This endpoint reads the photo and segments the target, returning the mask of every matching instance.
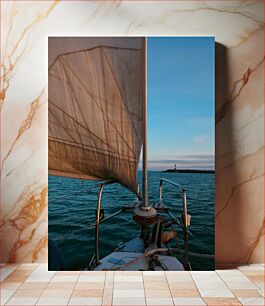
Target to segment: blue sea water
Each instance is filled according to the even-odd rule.
[[[48,211],[48,224],[49,238],[53,239],[61,249],[64,257],[67,270],[78,270],[86,268],[94,252],[94,230],[87,227],[94,222],[97,202],[98,189],[95,185],[99,182],[49,176]],[[149,182],[149,201],[156,201],[159,196],[159,182],[161,177],[177,182],[188,189],[187,196],[188,213],[191,214],[191,235],[189,239],[189,251],[206,254],[214,254],[214,174],[204,173],[163,173],[149,170],[148,174]],[[141,228],[133,221],[131,213],[123,213],[100,225],[100,257],[104,256],[115,249],[118,243],[125,242],[139,234]],[[102,203],[106,216],[118,210],[121,206],[129,204],[135,200],[135,195],[118,184],[106,186],[103,194]],[[180,217],[182,212],[182,201],[181,194],[176,187],[164,183],[163,194],[164,202],[171,210],[173,214]],[[193,270],[214,270],[214,259],[194,258],[190,257],[190,261]],[[179,245],[183,245],[182,230],[178,233]],[[139,183],[141,183],[141,174],[139,170]]]

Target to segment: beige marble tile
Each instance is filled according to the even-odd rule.
[[[116,271],[114,272],[115,276],[142,276],[143,274],[143,272],[139,271]]]
[[[196,297],[200,297],[200,294],[198,290],[196,289],[171,289],[171,293],[172,297],[177,298]]]
[[[141,276],[118,276],[120,275],[116,276],[115,274],[114,281],[115,282],[119,282],[134,283],[138,283],[143,281],[143,277]]]
[[[254,284],[250,282],[226,282],[227,287],[230,289],[259,289],[259,287]]]
[[[233,293],[229,290],[215,290],[206,289],[202,290],[199,290],[201,297],[230,297],[234,297]]]
[[[121,306],[130,305],[134,305],[132,306],[141,305],[146,305],[146,303],[145,298],[141,297],[133,297],[129,298],[123,297],[113,297],[113,305],[123,305]]]
[[[6,298],[1,296],[0,299],[0,305],[5,305],[9,299],[10,298]]]
[[[243,274],[240,270],[236,269],[227,269],[221,270],[223,269],[219,270],[219,269],[215,271],[220,277],[225,276],[244,276],[244,272]]]
[[[163,298],[170,298],[171,296],[171,294],[172,290],[170,293],[170,290],[158,290],[146,289],[145,292],[145,296],[148,298],[154,298],[158,297]]]
[[[78,279],[78,276],[60,276],[62,275],[58,276],[57,275],[55,276],[51,279],[51,283],[52,282],[67,283],[68,282],[72,283],[78,281],[76,280],[80,281],[80,279]]]
[[[15,292],[15,290],[3,289],[2,291],[2,287],[0,293],[1,297],[6,298],[10,298]]]
[[[37,303],[38,299],[39,298],[10,298],[6,304],[7,305],[14,305],[18,306],[23,305],[28,306],[35,305]]]
[[[23,275],[19,274],[21,275],[18,274],[14,275],[13,273],[6,278],[5,279],[4,281],[7,282],[13,282],[11,283],[17,282],[21,283],[25,281],[28,277],[28,276]]]
[[[167,281],[166,277],[161,275],[156,275],[158,276],[144,276],[143,278],[144,282],[165,282]]]
[[[230,298],[224,297],[226,298],[218,297],[205,297],[204,300],[205,301],[207,305],[213,305],[217,306],[222,305],[241,305],[241,303],[237,300],[239,299],[234,298]]]
[[[28,276],[33,273],[34,270],[30,269],[29,271],[29,269],[25,269],[18,267],[15,271],[11,272],[13,273],[9,275],[9,277],[22,276]]]
[[[255,284],[259,289],[264,290],[265,286],[264,282],[255,282]]]
[[[216,277],[216,275],[215,271],[191,271],[190,274],[193,278],[196,277],[202,278],[203,277],[207,278],[212,277]]]
[[[79,306],[84,305],[88,306],[91,305],[95,306],[97,305],[101,305],[102,301],[102,298],[94,297],[93,298],[89,297],[74,297],[69,300],[68,305],[77,305]]]
[[[165,298],[159,297],[161,298],[146,298],[146,304],[151,306],[162,305],[169,306],[174,305],[172,298]]]
[[[237,265],[237,267],[240,271],[244,272],[245,271],[254,271],[252,270],[263,271],[264,273],[264,267],[261,263],[259,264],[243,264]]]
[[[255,275],[251,276],[247,276],[248,280],[250,280],[250,281],[255,283],[257,282],[261,283],[265,281],[264,276],[258,275],[253,276]]]
[[[73,305],[91,305],[92,302],[96,305],[112,305],[112,301],[118,305],[129,304],[133,302],[140,305],[172,305],[173,301],[177,305],[203,305],[203,303],[210,305],[240,305],[239,299],[244,305],[259,305],[263,299],[264,291],[259,289],[253,282],[260,279],[245,280],[245,278],[239,283],[232,283],[224,281],[219,277],[217,272],[211,273],[206,272],[204,273],[192,273],[192,276],[198,283],[199,291],[193,282],[152,282],[143,282],[113,283],[113,289],[106,289],[104,282],[80,282],[67,282],[63,283],[57,282],[44,283],[38,282],[29,282],[19,283],[19,289],[5,289],[1,287],[1,303],[10,303],[14,305],[19,302],[25,305],[29,303],[40,305],[67,305],[68,302]],[[202,289],[199,286],[208,284],[212,282],[216,284],[224,283],[227,287],[226,289],[208,289],[210,288]],[[242,277],[243,274],[225,274],[224,278],[229,280],[234,277]],[[114,273],[106,273],[106,279],[113,280]],[[42,270],[46,274],[44,265],[35,276],[39,276]],[[15,286],[13,282],[2,282],[7,285]],[[245,289],[245,287],[250,285],[257,289]],[[233,289],[228,287],[243,287],[243,289]],[[187,272],[181,276],[191,275]],[[67,277],[71,275],[59,275]],[[261,275],[249,275],[256,277]],[[126,277],[126,274],[121,275]]]
[[[139,290],[144,289],[144,284],[143,282],[135,283],[123,283],[115,282],[114,285],[114,289],[121,290],[119,289],[128,290],[126,289],[131,290]]]
[[[153,289],[154,290],[165,290],[169,289],[168,283],[166,282],[145,282],[144,285],[145,290]]]
[[[102,283],[96,282],[97,283],[89,282],[79,282],[81,283],[76,283],[75,288],[76,289],[86,290],[99,289],[103,289],[104,287],[104,283],[100,282]]]
[[[222,275],[221,278],[226,282],[249,282],[250,280],[249,278],[243,275],[238,275],[234,276],[230,275],[225,276],[227,275]]]
[[[68,282],[64,283],[56,282],[50,282],[52,283],[48,283],[46,287],[47,290],[72,290],[76,285],[76,283],[74,282]]]
[[[1,282],[5,279],[16,269],[17,265],[9,266],[5,265],[1,267],[0,270],[0,278]]]
[[[263,297],[265,297],[264,290],[265,289],[261,290],[258,290],[259,294]]]
[[[56,305],[61,306],[68,305],[69,298],[40,298],[37,303],[36,305],[48,305],[52,306]]]
[[[246,276],[262,276],[264,277],[265,275],[264,270],[241,270],[242,273]]]
[[[95,282],[101,283],[105,281],[105,276],[104,274],[102,275],[80,275],[78,279],[78,282],[88,282],[97,283]]]
[[[9,290],[18,289],[22,284],[23,283],[13,282],[4,282],[6,281],[2,282],[0,286],[2,288],[0,289],[5,289]]]
[[[33,271],[37,268],[38,268],[39,265],[35,263],[26,263],[19,265],[19,269],[22,270],[28,270]]]
[[[243,305],[249,305],[247,306],[254,305],[252,306],[256,305],[254,306],[260,305],[264,305],[264,298],[239,298],[240,303]]]
[[[259,291],[254,289],[236,289],[238,290],[234,289],[236,290],[232,290],[233,293],[236,297],[241,298],[247,297],[251,298],[256,297],[261,297],[261,295]]]
[[[43,290],[41,289],[20,289],[16,291],[12,297],[15,298],[37,298],[41,297],[41,296],[43,292]]]
[[[1,288],[0,295],[0,305],[4,305],[13,295],[15,292],[15,290],[2,290]]]
[[[185,283],[176,282],[172,283],[169,283],[170,290],[179,289],[197,289],[196,285],[195,284],[195,283],[190,282],[186,283],[188,282]]]
[[[189,305],[206,305],[202,298],[197,297],[193,298],[189,297],[190,298],[173,298],[174,302],[174,305],[182,305],[180,306]]]
[[[101,289],[74,289],[72,293],[72,297],[74,298],[75,297],[102,297],[103,293],[103,290]]]
[[[209,289],[216,290],[224,290],[228,289],[226,283],[223,282],[218,280],[219,281],[204,280],[206,281],[195,282],[195,283],[199,290],[205,290]]]
[[[34,282],[38,282],[43,283],[51,281],[51,280],[53,276],[54,275],[45,275],[39,274],[41,275],[32,275],[34,276],[30,275],[25,281],[26,282],[32,283]]]
[[[70,298],[71,294],[72,294],[72,290],[49,290],[47,289],[42,292],[41,299],[56,298],[66,298],[64,299]]]
[[[112,305],[113,291],[108,289],[104,289],[102,301],[102,306],[108,306]]]
[[[192,277],[188,274],[180,276],[167,276],[167,281],[170,282],[193,282],[193,281]]]
[[[165,271],[167,272],[161,271],[143,271],[142,274],[144,277],[147,276],[163,276],[167,275],[170,271]]]
[[[57,276],[79,276],[80,272],[81,271],[59,271],[54,274]]]
[[[124,290],[120,289],[122,290],[113,290],[113,298],[120,297],[134,298],[135,297],[145,297],[145,293],[144,290]]]
[[[104,271],[77,271],[79,272],[75,271],[71,271],[73,272],[81,274],[79,275],[94,276],[102,276],[107,274],[111,274],[109,273],[113,274],[116,272],[112,271],[106,271],[108,272]],[[65,271],[61,271],[62,273]]]

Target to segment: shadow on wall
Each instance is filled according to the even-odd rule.
[[[215,143],[215,165],[216,169],[215,176],[215,263],[245,263],[264,262],[264,255],[262,241],[264,231],[263,224],[263,210],[261,184],[264,175],[263,170],[263,156],[261,150],[255,151],[253,144],[257,147],[257,140],[252,139],[258,131],[254,132],[253,121],[257,130],[257,109],[262,106],[261,96],[263,80],[261,76],[264,57],[260,51],[259,44],[261,40],[261,33],[257,33],[236,49],[231,50],[218,43],[215,44]],[[254,48],[258,49],[254,57],[248,52]]]
[[[216,263],[226,263],[233,262],[231,254],[235,245],[235,241],[231,240],[232,238],[226,235],[228,229],[235,232],[238,232],[238,238],[236,245],[240,250],[244,242],[240,240],[239,230],[240,224],[239,218],[227,218],[227,214],[223,212],[231,199],[228,199],[223,195],[228,193],[231,188],[231,182],[237,182],[238,178],[236,169],[232,166],[234,162],[233,152],[235,152],[235,147],[234,134],[232,122],[231,101],[231,88],[229,88],[230,81],[229,78],[228,59],[227,54],[228,51],[226,47],[218,43],[215,43],[215,171],[215,252],[216,255],[215,260]],[[229,181],[224,182],[223,174],[229,166]],[[234,207],[234,212],[239,214],[240,205],[233,203]],[[227,247],[230,254],[228,254],[225,250]]]

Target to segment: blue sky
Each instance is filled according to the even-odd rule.
[[[178,168],[207,169],[214,169],[214,37],[154,37],[148,39],[147,47],[148,61],[148,158],[148,166],[149,170],[160,170],[170,168],[176,163]]]

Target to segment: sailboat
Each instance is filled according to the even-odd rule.
[[[100,180],[95,222],[89,226],[94,228],[95,238],[94,253],[86,268],[90,270],[120,270],[129,271],[168,270],[175,271],[192,269],[189,262],[189,238],[190,216],[187,211],[187,190],[177,183],[161,178],[160,182],[158,199],[154,202],[149,202],[148,187],[147,154],[147,81],[146,56],[147,42],[145,37],[132,37],[128,38],[118,37],[97,37],[90,38],[78,37],[76,38],[49,38],[49,45],[49,82],[48,92],[49,104],[49,134],[48,138],[49,152],[49,174],[54,175],[89,180]],[[139,224],[139,229],[134,238],[119,246],[105,257],[100,258],[100,227],[103,222],[111,222],[112,218],[121,213],[131,213],[133,222]],[[117,212],[106,217],[101,206],[101,201],[104,189],[112,184],[120,184],[135,193],[136,201],[122,207],[117,207]],[[180,190],[182,197],[182,216],[175,216],[163,202],[163,187],[165,183]],[[138,165],[142,151],[142,191],[139,190],[138,177]],[[177,239],[179,234],[183,235],[184,247],[178,248]],[[175,242],[175,247],[169,247],[167,244]]]

